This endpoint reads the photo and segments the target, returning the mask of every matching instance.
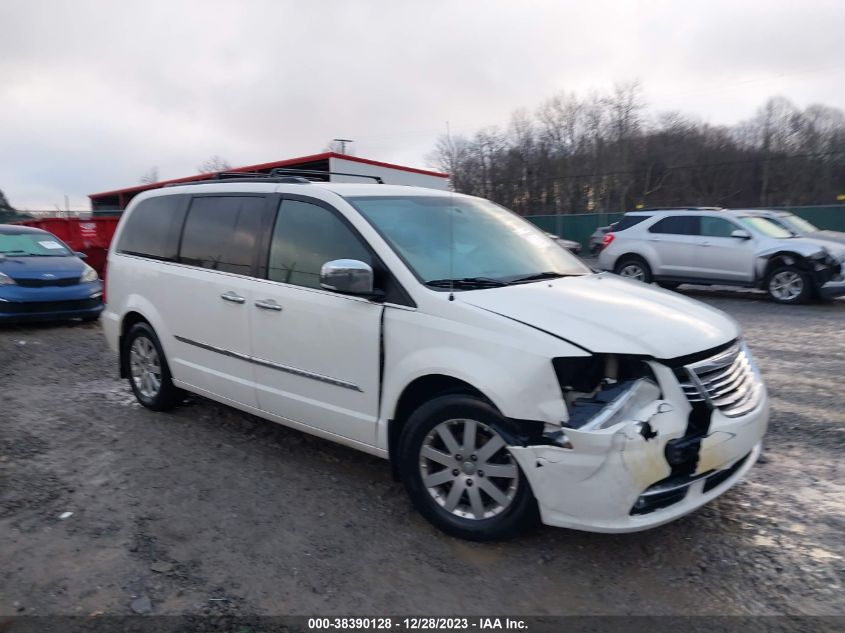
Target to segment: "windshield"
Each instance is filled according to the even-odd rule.
[[[380,233],[423,283],[427,283],[453,279],[488,283],[492,286],[519,281],[532,281],[528,277],[551,278],[560,276],[588,274],[590,270],[577,259],[536,227],[500,206],[485,200],[471,198],[440,196],[369,196],[347,198]]]
[[[788,229],[799,234],[811,233],[819,231],[818,227],[817,227],[808,221],[798,216],[789,213],[788,215],[778,216],[779,223],[783,224]]]
[[[792,233],[770,219],[762,217],[743,217],[738,219],[743,225],[755,232],[762,235],[774,238],[789,238],[794,237]]]
[[[72,254],[64,245],[51,235],[46,233],[22,233],[8,234],[0,233],[0,255],[5,255],[10,257],[59,256],[68,256]]]

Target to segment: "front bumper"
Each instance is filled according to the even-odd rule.
[[[834,277],[834,279],[825,283],[818,288],[819,295],[823,298],[830,299],[845,295],[845,263],[842,263],[840,273]]]
[[[701,441],[695,472],[676,478],[667,459],[667,444],[684,436],[692,407],[669,368],[655,364],[654,369],[663,393],[662,398],[648,406],[648,414],[601,431],[564,430],[573,448],[544,445],[510,447],[510,451],[525,474],[539,505],[542,521],[548,525],[597,532],[634,532],[667,523],[693,511],[728,490],[745,475],[759,456],[768,421],[768,400],[762,380],[754,384],[758,392],[755,408],[739,417],[727,417],[718,410],[712,410],[708,432]],[[642,433],[642,423],[646,421],[657,436]]]
[[[0,289],[0,322],[40,320],[52,320],[94,317],[103,311],[103,288],[100,281],[79,284],[74,286],[55,286],[36,288],[6,286]]]

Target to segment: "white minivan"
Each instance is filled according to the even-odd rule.
[[[736,323],[721,312],[685,297],[590,269],[530,223],[486,199],[428,189],[388,185],[315,182],[296,177],[245,177],[163,188],[138,195],[123,214],[108,257],[107,304],[102,321],[109,344],[119,355],[119,365],[141,405],[160,412],[178,405],[186,390],[262,417],[389,459],[419,512],[446,533],[477,540],[504,537],[538,517],[548,525],[602,532],[629,532],[663,524],[688,513],[728,490],[752,467],[769,419],[766,390]]]

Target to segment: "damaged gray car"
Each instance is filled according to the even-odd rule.
[[[665,288],[673,289],[682,284],[728,285],[764,289],[775,302],[790,304],[803,303],[813,298],[828,299],[845,295],[845,245],[828,240],[796,235],[773,220],[765,210],[690,209],[646,210],[627,213],[617,229],[607,237],[599,259],[599,268],[647,283],[655,282]]]
[[[788,211],[780,210],[765,210],[760,212],[773,221],[787,230],[795,236],[812,238],[828,242],[836,242],[841,244],[845,244],[845,232],[821,229],[807,220]]]

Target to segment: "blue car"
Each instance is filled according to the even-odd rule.
[[[103,309],[103,286],[96,271],[80,259],[85,256],[75,253],[59,239],[47,231],[23,226],[0,224],[0,322],[24,320],[52,320],[78,318],[95,321]]]

